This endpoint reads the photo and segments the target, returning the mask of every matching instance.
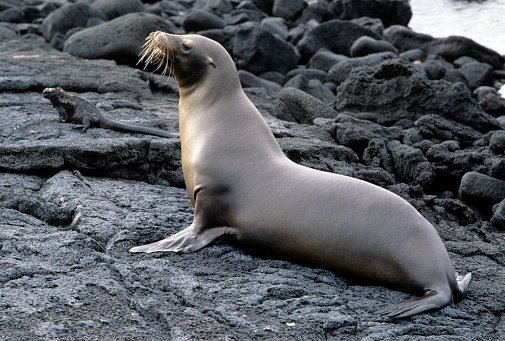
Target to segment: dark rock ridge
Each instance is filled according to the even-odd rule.
[[[406,28],[411,15],[408,1],[179,0],[175,1],[102,0],[79,2],[21,0],[0,1],[0,164],[0,328],[2,340],[368,340],[430,340],[435,339],[494,340],[505,339],[505,242],[503,235],[505,228],[505,105],[497,90],[505,78],[502,56],[463,37],[434,38]],[[290,262],[256,257],[235,247],[224,238],[194,254],[131,255],[127,249],[173,234],[192,223],[193,210],[185,190],[180,163],[180,140],[92,128],[83,133],[72,124],[60,123],[53,107],[41,94],[43,88],[60,86],[95,104],[110,118],[176,132],[178,98],[176,81],[134,68],[138,52],[148,31],[156,28],[182,34],[192,30],[217,40],[227,48],[238,65],[240,79],[249,97],[259,109],[286,155],[295,162],[317,169],[357,177],[388,189],[408,200],[438,229],[458,273],[473,272],[468,296],[456,305],[396,322],[372,314],[378,308],[413,297],[387,288],[352,282],[326,270],[309,268]]]

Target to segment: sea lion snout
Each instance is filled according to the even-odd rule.
[[[172,50],[173,43],[171,41],[172,35],[160,31],[156,31],[149,34],[143,47],[138,64],[144,62],[146,67],[151,63],[156,64],[156,71],[163,67],[162,75],[169,73],[169,75],[173,74],[174,54]]]

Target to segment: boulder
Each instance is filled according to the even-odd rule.
[[[335,0],[330,4],[330,9],[338,19],[347,20],[362,17],[380,18],[386,27],[396,24],[407,26],[412,16],[411,8],[408,0]]]
[[[287,40],[288,38],[289,31],[284,19],[283,18],[271,17],[267,17],[262,20],[260,24],[260,28],[264,30],[268,31],[273,34],[276,35],[283,40]]]
[[[307,6],[303,10],[301,16],[297,22],[301,22],[305,23],[311,21],[319,22],[320,23],[328,20],[332,15],[329,9],[329,5],[328,1],[324,0],[317,0],[308,2],[307,1]]]
[[[438,80],[443,79],[447,71],[446,67],[440,62],[436,60],[430,59],[421,64],[421,66],[429,79],[434,80]]]
[[[349,57],[340,54],[336,54],[324,48],[322,48],[317,52],[313,55],[307,63],[308,68],[318,69],[328,72],[331,68],[331,67],[340,62],[347,61]]]
[[[349,75],[353,69],[362,66],[375,66],[380,64],[386,60],[395,58],[398,56],[393,52],[380,52],[361,57],[350,58],[334,65],[328,72],[326,80],[334,83],[338,85],[342,83]]]
[[[473,90],[481,86],[489,86],[493,84],[493,70],[492,66],[488,64],[475,61],[463,64],[459,69],[465,78],[471,90]]]
[[[109,20],[116,18],[129,13],[140,12],[145,12],[145,7],[140,0],[123,0],[119,1],[113,0],[97,0],[92,3],[90,7],[94,9],[98,10],[102,12],[107,16]]]
[[[453,140],[448,140],[434,145],[427,150],[425,155],[430,162],[437,175],[439,186],[452,192],[457,193],[461,179],[464,174],[478,169],[482,169],[485,161],[484,148],[475,148],[477,149],[468,148],[462,150],[458,142]]]
[[[390,51],[398,55],[398,49],[394,45],[387,41],[383,40],[378,40],[368,36],[363,36],[354,41],[350,49],[350,57],[360,57],[376,53]]]
[[[224,28],[226,25],[225,21],[217,15],[209,11],[201,9],[193,9],[187,13],[185,17],[183,22],[183,26],[184,30],[188,33],[201,31],[218,28]]]
[[[64,34],[71,29],[75,27],[87,27],[89,19],[97,18],[104,21],[108,21],[108,17],[103,12],[92,7],[83,2],[79,2],[77,3],[72,3],[66,4],[49,14],[44,20],[42,24],[42,32],[45,40],[49,42],[56,33],[60,33]]]
[[[413,62],[421,62],[427,59],[427,53],[423,50],[419,48],[415,48],[413,49],[407,50],[399,54],[399,57],[407,60]]]
[[[381,20],[377,18],[373,18],[367,17],[365,16],[350,20],[350,22],[357,24],[365,28],[382,36],[384,30],[384,26]]]
[[[457,141],[463,148],[471,147],[477,140],[481,138],[483,134],[478,132],[469,126],[445,119],[436,114],[423,115],[417,120],[414,123],[422,137],[436,144],[444,141],[451,140]]]
[[[247,71],[243,70],[239,70],[238,73],[241,84],[243,88],[253,87],[257,87],[265,89],[268,95],[273,97],[277,97],[279,93],[282,88],[282,86],[276,83],[259,77]]]
[[[325,48],[335,53],[350,56],[350,49],[355,40],[364,35],[380,40],[381,36],[357,24],[347,21],[337,19],[333,19],[312,28],[305,32],[304,36],[296,45],[302,56],[304,61],[308,61],[320,48]]]
[[[496,155],[504,155],[505,153],[505,131],[503,130],[496,130],[498,131],[494,131],[489,134],[489,147],[493,152]]]
[[[395,25],[388,28],[384,31],[384,36],[395,46],[402,52],[409,50],[418,48],[432,54],[439,55],[452,62],[461,57],[466,56],[471,57],[483,63],[489,64],[496,69],[502,69],[505,62],[505,58],[495,51],[483,46],[468,38],[459,36],[452,36],[445,38],[435,38],[429,35],[416,32],[406,27],[399,25]]]
[[[237,30],[232,40],[232,56],[238,68],[251,72],[255,74],[260,74],[269,71],[277,71],[284,74],[298,66],[299,55],[294,47],[289,43],[281,39],[277,36],[263,29],[257,24],[248,23],[240,26]]]
[[[476,172],[467,172],[462,178],[458,193],[461,200],[487,209],[490,211],[492,206],[502,201],[505,197],[505,181],[496,179],[487,175]]]
[[[196,8],[201,8],[207,11],[210,11],[215,13],[219,13],[223,14],[228,13],[233,9],[233,5],[231,4],[230,0],[199,0],[195,5]]]
[[[387,141],[381,137],[372,137],[369,141],[367,147],[364,149],[362,157],[364,163],[369,166],[376,167],[383,169],[389,174],[394,174],[393,160],[387,146]]]
[[[436,176],[436,174],[431,164],[419,149],[403,144],[398,140],[389,141],[387,145],[392,157],[392,162],[399,181],[407,183],[419,184],[425,191],[430,192],[432,191]]]
[[[334,99],[334,95],[331,90],[324,86],[320,80],[316,79],[309,79],[302,74],[298,74],[287,81],[284,85],[284,87],[289,87],[296,88],[305,92],[311,95],[328,104],[333,103]]]
[[[460,57],[465,56],[471,57],[482,63],[486,63],[497,69],[502,69],[505,62],[505,58],[495,51],[483,46],[468,38],[460,36],[449,36],[451,37],[435,39],[431,42],[428,47],[430,53],[437,54],[443,57],[449,61],[453,61]]]
[[[414,121],[425,115],[435,114],[449,120],[469,126],[478,131],[483,133],[500,128],[496,119],[484,112],[482,108],[472,97],[463,84],[459,83],[454,84],[443,81],[431,81],[419,72],[409,63],[401,59],[386,61],[377,66],[366,66],[353,70],[350,75],[338,88],[334,108],[338,111],[351,111],[356,118],[369,119],[377,123],[390,125],[400,120],[408,119]]]
[[[373,139],[381,139],[387,141],[399,139],[401,135],[401,130],[396,127],[385,127],[370,121],[358,119],[342,113],[335,118],[334,123],[330,128],[329,131],[332,136],[337,143],[352,148],[358,155],[362,155],[365,148],[369,145],[369,141]]]
[[[498,205],[497,204],[492,217],[489,221],[497,228],[503,230],[505,230],[505,200],[504,198]]]
[[[495,117],[505,115],[505,101],[494,87],[486,86],[480,86],[473,91],[473,95],[474,95],[477,101],[483,108],[487,113]]]
[[[275,17],[279,17],[283,18],[287,20],[293,20],[299,15],[306,5],[304,0],[274,0],[273,5],[273,14]]]
[[[148,13],[130,13],[100,25],[80,31],[70,36],[66,41],[64,45],[64,51],[81,58],[94,59],[102,58],[107,59],[112,59],[119,63],[135,66],[139,59],[139,54],[147,36],[154,31],[159,30],[171,33],[175,31],[173,24],[156,15]]]
[[[275,105],[272,111],[272,115],[280,119],[300,123],[305,123],[312,124],[314,119],[320,117],[329,118],[333,118],[337,116],[337,114],[330,106],[305,92],[294,88],[286,87],[280,91],[278,98],[275,101]]]

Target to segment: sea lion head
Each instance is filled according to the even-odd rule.
[[[235,66],[229,55],[223,47],[218,43],[208,38],[197,35],[175,35],[159,31],[151,33],[147,38],[140,56],[139,63],[144,62],[146,66],[150,63],[157,64],[157,69],[162,69],[162,74],[174,75],[177,82],[180,88],[192,86],[208,76],[210,72],[229,68],[229,64],[231,63],[236,72]]]

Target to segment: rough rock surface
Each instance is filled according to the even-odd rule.
[[[431,80],[405,62],[393,61],[356,70],[339,86],[323,84],[336,95],[334,109],[300,90],[281,90],[277,99],[256,84],[277,87],[249,76],[251,87],[245,91],[260,110],[286,155],[295,162],[318,169],[352,176],[383,186],[407,199],[438,229],[458,273],[473,272],[468,296],[458,304],[395,322],[372,313],[378,308],[413,297],[397,291],[350,281],[326,270],[310,268],[282,260],[264,259],[240,250],[224,238],[194,254],[129,254],[129,247],[160,239],[185,227],[192,222],[193,209],[185,191],[180,166],[180,141],[94,128],[83,133],[73,125],[59,122],[57,113],[41,94],[43,88],[60,86],[96,104],[108,116],[124,121],[173,131],[177,130],[177,87],[174,81],[105,59],[82,59],[53,49],[42,35],[42,21],[67,2],[60,0],[33,7],[33,1],[0,1],[0,18],[11,21],[0,26],[0,196],[0,339],[5,340],[440,340],[496,340],[505,339],[505,227],[505,194],[500,189],[505,181],[505,133],[472,97],[465,85]],[[257,24],[273,11],[274,1],[179,1],[144,2],[145,11],[159,16],[182,33],[185,14],[193,7],[218,13],[228,25],[218,32],[228,47],[242,22],[254,20]],[[290,29],[285,44],[297,45],[309,25],[333,19],[327,1],[317,1],[284,22]],[[287,107],[301,108],[298,118],[314,124],[299,124],[274,117],[277,101],[282,99]],[[321,49],[311,63],[326,73],[331,67],[329,60],[340,61],[348,57]],[[467,49],[474,59],[493,65],[495,77],[500,74],[496,56],[488,52],[488,61],[477,58],[482,49]],[[290,73],[290,79],[301,76],[319,81],[322,73],[308,70]],[[429,47],[412,43],[417,61],[425,62]],[[461,67],[438,57],[433,58],[445,71]],[[260,78],[281,81],[287,72],[264,74]],[[403,53],[402,44],[389,40]],[[284,40],[284,34],[275,34],[276,39]],[[383,40],[381,30],[373,30]]]
[[[115,60],[119,63],[131,65],[136,65],[146,37],[150,33],[157,30],[173,33],[175,30],[173,25],[156,15],[148,13],[130,13],[117,18],[97,26],[88,28],[73,34],[65,41],[63,50],[75,56],[90,59],[97,59],[102,58]]]

